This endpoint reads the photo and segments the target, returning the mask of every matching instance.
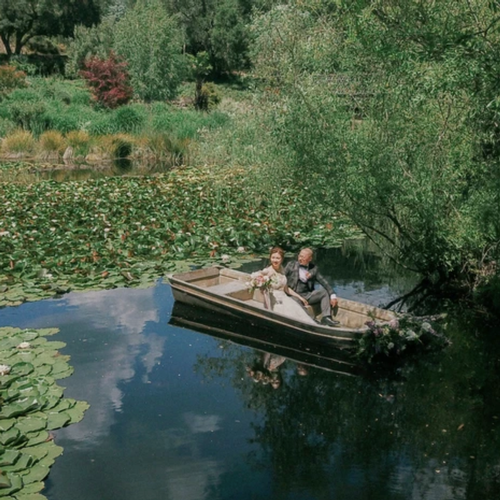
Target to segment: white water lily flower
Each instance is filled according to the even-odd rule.
[[[225,254],[224,253],[221,257],[222,262],[225,263],[229,262],[231,259],[229,255]]]
[[[240,246],[237,248],[237,252],[240,253],[245,253],[245,248],[242,246]]]
[[[1,364],[0,367],[0,375],[6,375],[10,373],[11,369],[11,367],[7,365]]]
[[[9,231],[0,231],[0,236],[8,236],[10,234]]]
[[[19,349],[27,349],[31,347],[31,344],[28,342],[22,342],[16,347]]]

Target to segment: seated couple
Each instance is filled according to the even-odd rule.
[[[271,299],[271,307],[274,312],[294,318],[309,324],[316,323],[309,315],[303,306],[320,304],[321,312],[321,318],[320,323],[327,326],[337,326],[339,322],[331,319],[331,308],[337,306],[337,298],[332,288],[318,270],[312,262],[313,252],[310,248],[303,248],[298,255],[297,261],[290,262],[283,268],[283,264],[285,252],[281,247],[273,247],[270,252],[270,266],[257,273],[266,276],[274,277],[273,281]],[[316,281],[324,288],[314,289]]]

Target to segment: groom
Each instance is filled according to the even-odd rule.
[[[312,305],[318,303],[320,304],[322,313],[321,324],[329,326],[337,326],[339,322],[331,319],[331,308],[336,306],[338,302],[335,292],[318,270],[314,263],[312,263],[313,251],[309,248],[305,248],[300,251],[297,261],[289,262],[285,269],[285,273],[288,287],[303,297]],[[315,284],[316,280],[323,288],[319,289],[315,289]],[[297,298],[296,300],[303,305]]]

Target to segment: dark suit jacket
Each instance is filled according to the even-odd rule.
[[[307,283],[310,293],[314,290],[315,283],[317,282],[326,289],[329,295],[335,293],[333,289],[324,277],[320,273],[318,269],[315,264],[311,263],[309,265],[309,272],[311,275]],[[299,278],[299,265],[298,261],[292,261],[287,264],[285,268],[285,274],[287,278],[287,286],[296,291]]]

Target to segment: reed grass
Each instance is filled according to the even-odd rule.
[[[36,142],[32,133],[26,130],[16,129],[4,138],[1,144],[1,153],[7,155],[28,155],[34,152],[36,146]]]

